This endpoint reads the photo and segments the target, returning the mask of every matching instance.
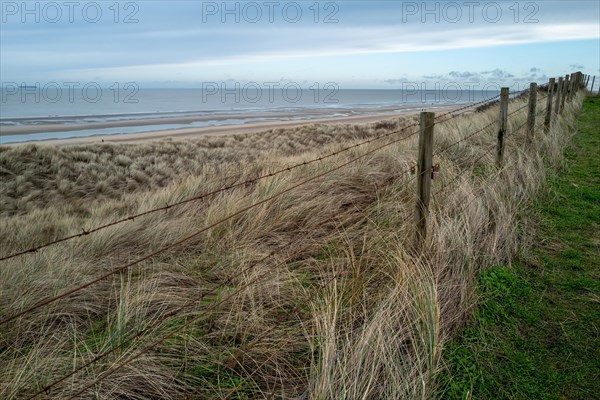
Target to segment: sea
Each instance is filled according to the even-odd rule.
[[[285,121],[297,119],[307,120],[321,118],[394,113],[459,105],[483,101],[498,96],[499,90],[429,90],[339,89],[335,87],[323,87],[316,89],[295,87],[279,88],[261,88],[247,87],[227,88],[218,86],[201,89],[142,89],[135,87],[68,87],[56,85],[52,87],[3,87],[0,91],[0,144],[101,135],[111,135],[139,133],[182,128],[246,124],[261,121]],[[11,129],[20,126],[36,127],[26,134],[14,134]],[[89,129],[95,123],[105,123],[99,128]],[[54,127],[49,131],[44,130],[50,126]],[[135,122],[144,120],[137,126]]]

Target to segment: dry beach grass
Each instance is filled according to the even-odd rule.
[[[29,212],[36,208],[46,207],[50,201],[55,207],[66,201],[71,206],[85,203],[80,209],[85,213],[90,201],[117,199],[128,193],[162,188],[183,176],[213,176],[223,179],[249,169],[263,168],[270,164],[279,164],[281,157],[305,152],[335,143],[369,138],[415,122],[413,117],[405,117],[398,122],[384,121],[367,125],[309,125],[288,129],[274,129],[256,134],[204,137],[200,139],[155,141],[132,145],[99,144],[58,147],[46,145],[29,145],[0,147],[0,177],[3,183],[0,193],[0,209],[3,215],[19,214]]]
[[[336,171],[249,210],[190,239],[185,245],[161,254],[76,293],[5,324],[0,330],[0,398],[26,398],[111,348],[117,349],[40,396],[65,399],[82,391],[81,398],[201,398],[409,399],[429,397],[439,391],[435,377],[440,368],[440,351],[464,318],[471,304],[475,272],[493,264],[510,260],[518,245],[522,205],[545,185],[546,164],[556,165],[569,138],[569,129],[583,97],[580,93],[547,135],[538,127],[533,150],[524,148],[525,109],[510,116],[505,168],[499,171],[493,167],[497,106],[435,125],[435,148],[440,150],[490,124],[489,128],[436,156],[443,172],[434,182],[429,236],[424,254],[409,251],[413,233],[414,177],[406,173],[416,158],[417,136],[390,145]],[[396,128],[394,123],[366,127],[313,125],[252,135],[126,145],[95,145],[58,148],[34,145],[0,148],[1,198],[0,257],[35,245],[140,212],[326,154]],[[0,264],[0,314],[2,318],[178,240],[225,217],[394,139],[390,137],[303,167],[166,211],[149,215]],[[111,374],[105,373],[162,336],[167,338]],[[169,314],[200,294],[226,282],[217,290],[174,316]],[[511,101],[509,112],[526,105],[524,98]],[[542,120],[543,106],[539,106],[538,122]]]

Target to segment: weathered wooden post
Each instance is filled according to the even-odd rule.
[[[561,98],[560,113],[562,114],[564,107],[565,101],[568,93],[569,81],[569,75],[565,75],[563,83]]]
[[[561,100],[562,94],[564,90],[564,84],[565,82],[563,77],[559,77],[556,100],[555,103],[555,108],[554,113],[556,117],[560,114],[561,110]]]
[[[562,76],[558,78],[558,84],[556,87],[556,98],[554,106],[554,117],[556,117],[557,118],[560,113],[560,100],[562,96],[563,87],[565,83],[564,79]]]
[[[546,134],[549,131],[552,118],[553,94],[555,85],[555,78],[549,78],[547,97],[546,112],[544,123],[544,130]],[[558,90],[560,90],[560,83],[558,84]],[[562,83],[562,78],[560,78],[560,82]],[[557,95],[560,96],[560,94]]]
[[[414,248],[419,252],[423,247],[427,233],[427,219],[429,208],[431,186],[432,168],[433,140],[435,113],[431,112],[421,112],[420,117],[420,130],[417,167],[417,193],[415,213],[415,221],[416,227]]]
[[[496,163],[498,168],[501,168],[503,165],[504,151],[504,141],[506,133],[507,128],[508,116],[508,111],[509,89],[508,87],[501,88],[500,105],[498,126],[497,143],[497,152]]]
[[[574,94],[576,90],[576,73],[571,73],[569,81],[569,87],[568,96],[567,100],[570,102],[573,98]]]
[[[590,90],[590,92],[593,92],[593,90],[595,82],[595,74],[592,78],[592,82]]]
[[[533,143],[534,134],[535,126],[535,120],[537,97],[537,85],[535,82],[531,82],[529,89],[529,101],[528,106],[527,125],[526,142],[530,147]]]

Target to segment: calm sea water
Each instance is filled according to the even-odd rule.
[[[480,91],[432,90],[428,91],[406,90],[355,90],[328,88],[315,89],[281,88],[265,89],[245,88],[230,88],[226,90],[216,87],[204,91],[200,89],[164,89],[108,88],[90,87],[85,90],[80,88],[34,87],[0,89],[0,143],[107,134],[135,133],[167,129],[221,125],[235,125],[264,120],[287,120],[299,118],[306,119],[336,116],[372,114],[383,111],[395,111],[407,108],[420,109],[426,106],[431,107],[476,102],[492,98],[498,94],[497,90]],[[51,124],[68,125],[84,123],[144,119],[157,120],[157,125],[134,126],[36,133],[27,135],[1,135],[2,127]],[[160,119],[187,116],[204,117],[202,121],[185,124],[174,124]]]
[[[275,88],[271,90],[242,89],[225,91],[220,89],[210,92],[199,89],[167,89],[101,88],[76,89],[32,88],[12,90],[0,89],[1,100],[0,111],[2,121],[18,118],[80,116],[97,116],[103,120],[113,117],[136,117],[136,114],[173,113],[183,113],[246,112],[303,110],[310,109],[363,108],[427,104],[445,104],[475,102],[495,96],[498,92],[494,90],[486,91],[432,91],[373,90],[323,89],[319,90],[290,88],[286,90]]]

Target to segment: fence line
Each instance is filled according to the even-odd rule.
[[[30,253],[36,252],[44,248],[77,238],[79,238],[122,223],[128,222],[147,215],[163,211],[167,211],[172,208],[204,199],[210,196],[236,188],[253,184],[263,179],[269,178],[305,166],[336,156],[345,152],[402,132],[409,128],[418,126],[418,123],[414,123],[403,128],[392,131],[338,150],[323,156],[280,169],[279,170],[240,182],[222,187],[218,189],[185,199],[174,203],[159,207],[125,217],[117,220],[110,223],[104,224],[77,234],[70,235],[36,246],[0,258],[0,261],[4,261]],[[488,99],[467,105],[447,112],[438,116],[440,118],[449,115],[457,116],[467,111],[471,108],[487,103],[493,103],[498,95]]]
[[[372,153],[397,142],[410,138],[418,132],[412,134],[393,141],[378,147],[339,166],[301,182],[270,197],[253,204],[242,209],[192,234],[136,260],[114,269],[86,283],[55,296],[37,303],[19,312],[4,318],[0,322],[0,326],[5,324],[21,316],[61,299],[69,296],[97,283],[109,277],[162,253],[179,246],[208,230],[251,209],[274,199],[294,189],[321,177],[338,170]],[[474,105],[469,105],[456,110],[452,110],[442,114],[439,117],[451,115],[445,122],[461,114],[456,114],[457,111],[466,110]],[[413,124],[396,131],[384,135],[388,136],[405,130],[415,125]],[[358,146],[355,145],[346,147],[343,152]],[[377,140],[376,138],[358,144],[365,144]],[[322,157],[313,160],[316,161],[324,158]],[[306,165],[303,163],[296,166]],[[485,101],[489,103],[490,99]]]
[[[310,389],[315,383],[319,376],[317,376],[307,385],[307,389],[303,392],[299,398],[302,400],[306,398]],[[477,198],[473,191],[469,193],[473,195],[471,201],[461,208],[458,214],[464,212],[469,205]],[[432,194],[435,195],[439,194],[442,192],[448,187],[450,182],[448,182],[435,192]],[[340,354],[351,341],[351,339],[348,339],[340,351],[337,352],[333,360],[337,359],[338,354]],[[460,173],[456,174],[452,181],[454,181],[461,177],[465,175],[465,171]],[[479,158],[491,153],[491,151],[495,149],[495,145],[494,145]],[[403,223],[405,223],[414,216],[410,215],[404,219]],[[498,173],[494,175],[494,179],[501,175]],[[504,169],[511,169],[512,167],[507,168],[505,166]],[[490,177],[488,181],[491,179]]]
[[[497,121],[493,121],[480,129],[439,150],[432,154],[434,157],[446,151],[465,140],[482,133],[487,129],[496,124],[497,124]],[[508,114],[509,117],[526,108],[530,106],[527,104]],[[517,128],[512,130],[517,131],[523,128],[528,122],[525,122]],[[544,100],[548,96],[544,96],[537,99],[536,103]]]
[[[314,384],[319,377],[319,375],[308,383],[306,390],[301,394],[300,399],[305,399],[310,389]],[[493,177],[494,181],[495,180],[502,176],[501,172],[503,171],[510,170],[516,168],[514,165],[509,167],[503,166]],[[470,194],[472,197],[470,201],[463,207],[459,213],[463,213],[478,196],[471,190]],[[486,155],[490,153],[496,147],[492,146],[488,150],[475,160],[475,162],[482,158]],[[525,123],[521,124],[518,128],[513,130],[515,132],[519,131],[526,126],[528,121],[525,121]],[[540,124],[535,124],[536,129],[541,127],[544,123],[543,119]],[[462,172],[456,175],[460,177],[466,173]],[[442,187],[441,189],[435,192],[434,194],[437,194],[442,191]],[[336,352],[335,358],[337,358],[337,355],[342,351]],[[350,343],[349,339],[343,347]],[[404,222],[406,222],[410,215],[406,218],[405,218]],[[513,155],[516,150],[512,152],[509,155]],[[548,96],[538,100],[540,101]],[[483,188],[487,185],[482,185]],[[490,179],[487,180],[489,183]]]
[[[457,180],[465,174],[465,172],[460,172],[453,178],[432,194],[435,196],[439,194],[448,188],[452,182]],[[470,190],[469,195],[471,196],[471,200],[464,205],[457,214],[462,214],[472,204],[474,200],[480,197],[475,194],[473,190]],[[307,386],[306,390],[299,397],[300,400],[306,399],[306,398],[312,386],[313,387],[320,375],[311,380]],[[499,172],[515,169],[515,166],[503,166],[503,168],[497,171],[492,178],[489,178],[485,181],[496,180],[503,175]],[[496,145],[494,144],[485,152],[475,160],[475,162],[481,159],[485,156],[489,154],[494,150]],[[338,353],[339,355],[352,340],[348,339],[340,351],[339,350],[333,358],[337,360]],[[540,124],[536,124],[536,129],[541,128],[544,124],[543,119]],[[520,128],[514,130],[515,132],[526,126],[526,122],[519,127]],[[408,222],[408,219],[413,215],[409,215],[403,222],[404,223]],[[468,200],[466,197],[458,203],[464,203],[464,200]],[[487,186],[487,183],[481,185],[481,188]],[[509,154],[514,155],[515,150]]]
[[[145,333],[152,330],[149,328],[156,327],[167,319],[175,316],[186,309],[212,294],[232,281],[234,277],[247,272],[258,265],[276,254],[276,252],[272,252],[251,266],[242,271],[237,273],[221,284],[206,292],[176,309],[166,314],[155,324],[151,327],[146,328],[138,332],[128,339],[102,353],[83,365],[78,367],[70,373],[62,377],[48,385],[27,399],[32,399],[44,393],[48,393],[51,388],[64,381],[78,372],[108,356],[113,353],[124,345],[141,336]],[[369,154],[389,145],[408,138],[417,133],[416,132],[405,137],[380,147],[360,157],[361,158]],[[408,169],[401,173],[398,178],[407,174],[412,170]],[[286,247],[292,246],[293,242],[298,241],[301,237],[299,237],[289,243]],[[414,177],[403,183],[404,186],[411,182]],[[422,173],[424,174],[432,172],[428,170]],[[20,315],[14,315],[11,319],[18,317]],[[454,118],[452,117],[442,122],[442,123]],[[439,116],[449,115],[448,113]],[[407,222],[408,217],[403,221]],[[41,303],[38,307],[44,306]],[[67,292],[65,295],[71,294]],[[3,320],[0,324],[4,322]],[[166,336],[163,340],[167,338]]]
[[[225,398],[234,393],[241,385],[244,382],[251,378],[260,368],[257,368],[250,374],[239,384],[229,392]],[[488,154],[490,154],[493,149],[494,151],[495,146],[491,146],[489,150],[488,150],[475,160],[476,163],[478,161]],[[474,196],[471,200],[466,206],[470,205],[477,196],[472,192],[470,193]],[[412,215],[408,215],[404,220],[403,223],[406,223],[407,221],[411,216]],[[460,177],[467,173],[465,172],[467,171],[457,174],[458,177]],[[422,173],[424,174],[430,172],[431,172],[431,170],[427,170]],[[436,192],[436,194],[440,192],[444,189],[444,187],[442,188]],[[522,126],[516,130],[518,130],[525,126],[526,123],[521,125]],[[493,178],[497,178],[501,174],[496,174]],[[448,186],[450,182],[449,182],[444,186]],[[463,211],[467,208],[465,207],[461,210]],[[80,391],[77,395],[81,394],[81,392]],[[464,141],[467,138],[463,138]],[[508,168],[502,168],[505,169],[510,169]],[[469,137],[472,136],[471,134]],[[334,279],[336,278],[335,276]],[[311,386],[310,384],[309,387]]]
[[[237,211],[198,231],[175,242],[138,259],[112,270],[86,283],[55,296],[40,302],[21,311],[0,320],[0,326],[5,324],[21,316],[29,313],[37,309],[69,296],[142,262],[181,245],[204,232],[245,212],[255,207],[270,201],[296,188],[336,171],[373,153],[381,149],[410,138],[419,132],[413,132],[412,134],[395,140],[373,149],[338,166],[325,172],[303,181],[276,194]],[[465,111],[474,105],[469,105],[458,109],[449,111],[438,116],[440,118],[448,115],[452,116],[441,123],[446,122],[460,115],[457,111]],[[416,125],[413,124],[396,131],[391,132],[381,136],[386,137],[404,131]],[[335,154],[357,147],[357,145],[353,145],[339,151]],[[375,138],[358,144],[362,145],[373,142],[379,138]],[[313,162],[323,160],[323,156],[313,160]],[[90,234],[86,232],[75,236],[80,236]],[[25,254],[33,250],[22,252],[19,255]],[[292,169],[289,167],[280,171],[286,171]],[[296,164],[299,166],[309,164],[307,163]],[[264,177],[273,176],[273,173],[264,176]],[[134,219],[132,216],[124,220]],[[160,210],[164,210],[167,206],[160,208]],[[154,212],[159,209],[155,209],[148,212]],[[116,223],[108,224],[110,227]],[[487,103],[494,100],[486,100]],[[102,229],[97,227],[96,231]],[[8,258],[17,257],[15,255]],[[188,202],[193,200],[187,199]]]
[[[345,163],[318,175],[303,181],[276,194],[244,208],[232,214],[192,234],[136,260],[114,269],[86,283],[55,296],[35,304],[17,313],[0,320],[0,326],[34,310],[52,303],[58,300],[69,296],[114,275],[155,256],[179,246],[206,231],[243,213],[251,209],[274,199],[298,187],[336,171],[377,151],[390,145],[407,139],[419,132],[413,132],[412,134],[400,138],[371,150],[360,156],[356,157]],[[461,114],[456,114],[457,110],[453,110],[440,115],[439,117],[451,115],[445,122]],[[410,125],[397,131],[385,135],[390,136],[391,134],[405,131],[415,125]],[[459,110],[465,110],[473,106],[469,105],[460,109]],[[349,146],[343,150],[345,151],[357,146]],[[372,139],[363,143],[371,142],[377,139]],[[296,165],[306,165],[304,163]],[[316,160],[324,159],[321,157]]]
[[[326,171],[304,180],[275,194],[243,208],[173,243],[131,262],[116,268],[90,281],[51,298],[45,300],[1,320],[0,326],[19,317],[70,295],[155,256],[177,247],[220,224],[263,204],[267,203],[291,191],[334,172],[384,148],[410,138],[419,133],[417,131],[397,139],[388,142],[351,159]],[[315,159],[243,182],[221,188],[216,191],[208,193],[122,219],[109,224],[100,226],[89,231],[56,240],[29,250],[13,254],[0,259],[2,261],[68,240],[86,235],[154,212],[163,211],[173,207],[203,198],[213,194],[269,177],[325,159],[349,150],[404,131],[419,124],[412,124],[401,129],[387,133]],[[233,275],[221,284],[162,316],[158,322],[138,332],[130,338],[105,352],[34,394],[30,399],[38,396],[92,364],[97,362],[132,340],[140,337],[169,318],[173,317],[232,281],[234,277],[246,272],[280,252],[272,250],[269,254],[242,271]],[[256,277],[216,303],[211,303],[202,315],[193,318],[164,337],[154,340],[120,363],[108,369],[92,382],[86,385],[70,398],[75,398],[123,367],[187,326],[203,317],[208,311],[217,307],[240,292],[274,271],[270,270],[264,275]],[[444,123],[452,119],[478,104],[491,103],[491,99],[450,111],[433,118],[431,124],[427,125],[421,122],[421,129],[433,129],[436,118],[451,115]],[[497,122],[497,120],[430,155],[430,160],[454,146],[484,131]],[[465,175],[468,171],[462,171],[433,194],[436,195],[446,188],[452,182]],[[580,78],[572,78],[573,88],[570,101],[582,84]],[[407,181],[403,185],[407,184],[417,177],[421,177],[434,171],[432,168],[425,168],[418,175]],[[505,115],[511,116],[532,105],[527,104]],[[493,146],[473,161],[478,161],[494,150]],[[288,248],[303,237],[299,235],[296,239],[280,248]],[[535,104],[553,95],[549,94],[534,101],[533,111],[535,114]],[[517,132],[528,124],[528,120],[513,131]],[[540,120],[541,124],[533,122],[534,130],[546,122]],[[312,246],[309,244],[296,253],[301,253]],[[464,209],[473,202],[476,196],[472,191],[473,197]],[[398,176],[403,176],[410,171],[406,170]],[[503,166],[499,170],[499,173],[507,168]],[[278,265],[284,265],[288,261],[284,261]],[[497,178],[501,173],[493,175]],[[405,221],[412,216],[409,214]],[[549,91],[554,89],[549,86]]]

